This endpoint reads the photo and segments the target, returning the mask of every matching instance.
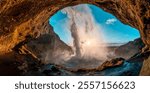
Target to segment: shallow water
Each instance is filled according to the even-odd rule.
[[[126,76],[124,75],[131,76],[138,76],[140,72],[142,66],[142,62],[129,62],[125,61],[123,64],[123,65],[116,67],[109,68],[105,70],[99,72],[95,72],[94,75],[98,75],[109,76]]]

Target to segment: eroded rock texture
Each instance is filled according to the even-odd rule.
[[[147,76],[150,75],[150,57],[144,61],[144,64],[140,73],[140,75],[145,76],[143,75]]]
[[[150,47],[150,1],[148,0],[0,0],[0,55],[5,55],[3,54],[9,53],[13,51],[17,51],[18,55],[20,50],[26,50],[27,54],[31,54],[35,58],[39,56],[34,50],[32,50],[33,54],[28,51],[31,51],[30,42],[35,42],[37,43],[35,39],[42,37],[42,35],[48,34],[50,36],[55,36],[55,34],[53,31],[51,26],[49,25],[48,20],[51,16],[59,10],[65,7],[78,4],[87,3],[94,4],[109,12],[113,14],[118,18],[124,23],[131,26],[136,28],[140,31],[141,37],[143,41],[146,45],[143,51],[148,51]],[[69,50],[69,46],[62,44],[61,40],[58,39],[58,37],[55,37],[56,41],[63,46]]]

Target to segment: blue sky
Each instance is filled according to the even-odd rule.
[[[114,16],[113,15],[109,13],[104,11],[98,7],[94,5],[88,5],[92,11],[92,13],[96,22],[100,25],[103,30],[104,38],[105,36],[105,41],[108,43],[127,43],[125,42],[131,41],[139,37],[140,37],[138,30],[122,23]],[[71,37],[70,33],[66,27],[67,23],[66,21],[68,20],[67,15],[66,15],[60,11],[57,12],[57,13],[52,16],[49,20],[49,23],[53,26],[55,33],[59,35],[60,39],[64,41],[65,43],[69,43],[71,39]]]

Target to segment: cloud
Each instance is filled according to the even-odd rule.
[[[109,24],[107,25],[112,24],[113,24],[118,20],[114,18],[112,18],[107,20],[106,19],[106,24]]]

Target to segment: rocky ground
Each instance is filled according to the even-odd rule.
[[[127,60],[126,60],[123,58],[116,58],[103,62],[105,63],[99,64],[98,63],[100,62],[96,62],[100,60],[93,60],[95,59],[90,60],[73,58],[67,61],[70,62],[68,63],[66,62],[64,65],[60,63],[61,64],[56,63],[56,64],[42,62],[45,60],[40,60],[35,54],[34,56],[34,52],[22,50],[24,48],[21,48],[21,50],[18,50],[14,49],[15,52],[11,52],[7,54],[4,56],[0,56],[1,63],[0,66],[0,75],[28,75],[43,76],[48,75],[61,76],[80,75],[90,75],[94,76],[95,75],[102,76],[106,75],[111,76],[111,75],[116,76],[125,75],[123,76],[130,75],[139,75],[140,71],[144,61],[145,60],[150,56],[150,54],[149,52],[141,53],[141,54],[138,52],[133,56]],[[136,40],[131,43],[137,44],[136,42]],[[36,49],[38,50],[35,46],[34,49]],[[123,54],[123,51],[120,52]],[[34,42],[36,42],[37,43],[35,39]],[[34,45],[33,41],[32,44]],[[45,39],[48,40],[50,39]]]

